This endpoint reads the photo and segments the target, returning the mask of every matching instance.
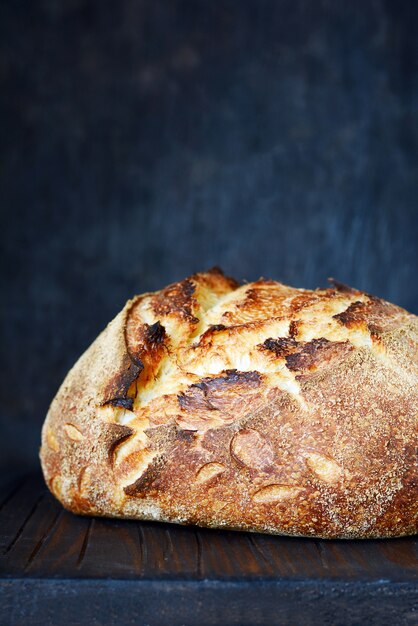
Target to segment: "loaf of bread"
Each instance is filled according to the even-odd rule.
[[[288,535],[330,538],[388,537],[414,534],[418,528],[418,317],[381,299],[332,281],[330,288],[313,291],[293,288],[268,279],[240,285],[217,269],[191,276],[160,291],[132,298],[68,373],[51,406],[43,427],[41,457],[44,475],[49,488],[68,510],[81,514],[162,521]]]

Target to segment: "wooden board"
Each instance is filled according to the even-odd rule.
[[[40,475],[27,477],[9,488],[0,501],[0,624],[148,624],[152,626],[186,624],[235,624],[241,626],[256,624],[382,624],[391,619],[393,624],[418,624],[418,538],[368,541],[324,541],[202,529],[165,524],[78,517],[66,512],[47,490]]]

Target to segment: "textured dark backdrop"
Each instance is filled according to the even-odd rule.
[[[2,287],[1,461],[14,469],[36,465],[40,428],[51,397],[74,360],[132,294],[156,288],[216,263],[240,279],[254,279],[262,275],[307,287],[322,286],[330,275],[396,302],[418,313],[417,211],[418,71],[415,48],[418,2],[310,0],[188,2],[176,0],[123,0],[111,3],[104,0],[14,1],[0,3],[1,152],[0,156]]]

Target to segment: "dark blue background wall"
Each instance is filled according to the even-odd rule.
[[[1,459],[9,468],[35,465],[41,423],[53,394],[71,364],[132,294],[161,287],[192,272],[217,264],[240,279],[254,279],[262,275],[305,287],[323,286],[330,275],[398,303],[418,314],[417,106],[418,102],[417,32],[418,2],[397,0],[319,0],[237,1],[123,0],[116,2],[77,0],[15,2],[0,3],[0,39],[1,152],[0,156],[2,291]]]

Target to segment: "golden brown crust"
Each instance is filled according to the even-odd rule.
[[[389,537],[416,533],[418,525],[418,318],[389,303],[332,280],[332,287],[314,291],[295,289],[266,279],[240,286],[217,269],[197,274],[155,293],[133,298],[72,368],[53,401],[43,428],[41,462],[48,486],[67,508],[77,513],[178,522],[282,534],[331,538]]]

